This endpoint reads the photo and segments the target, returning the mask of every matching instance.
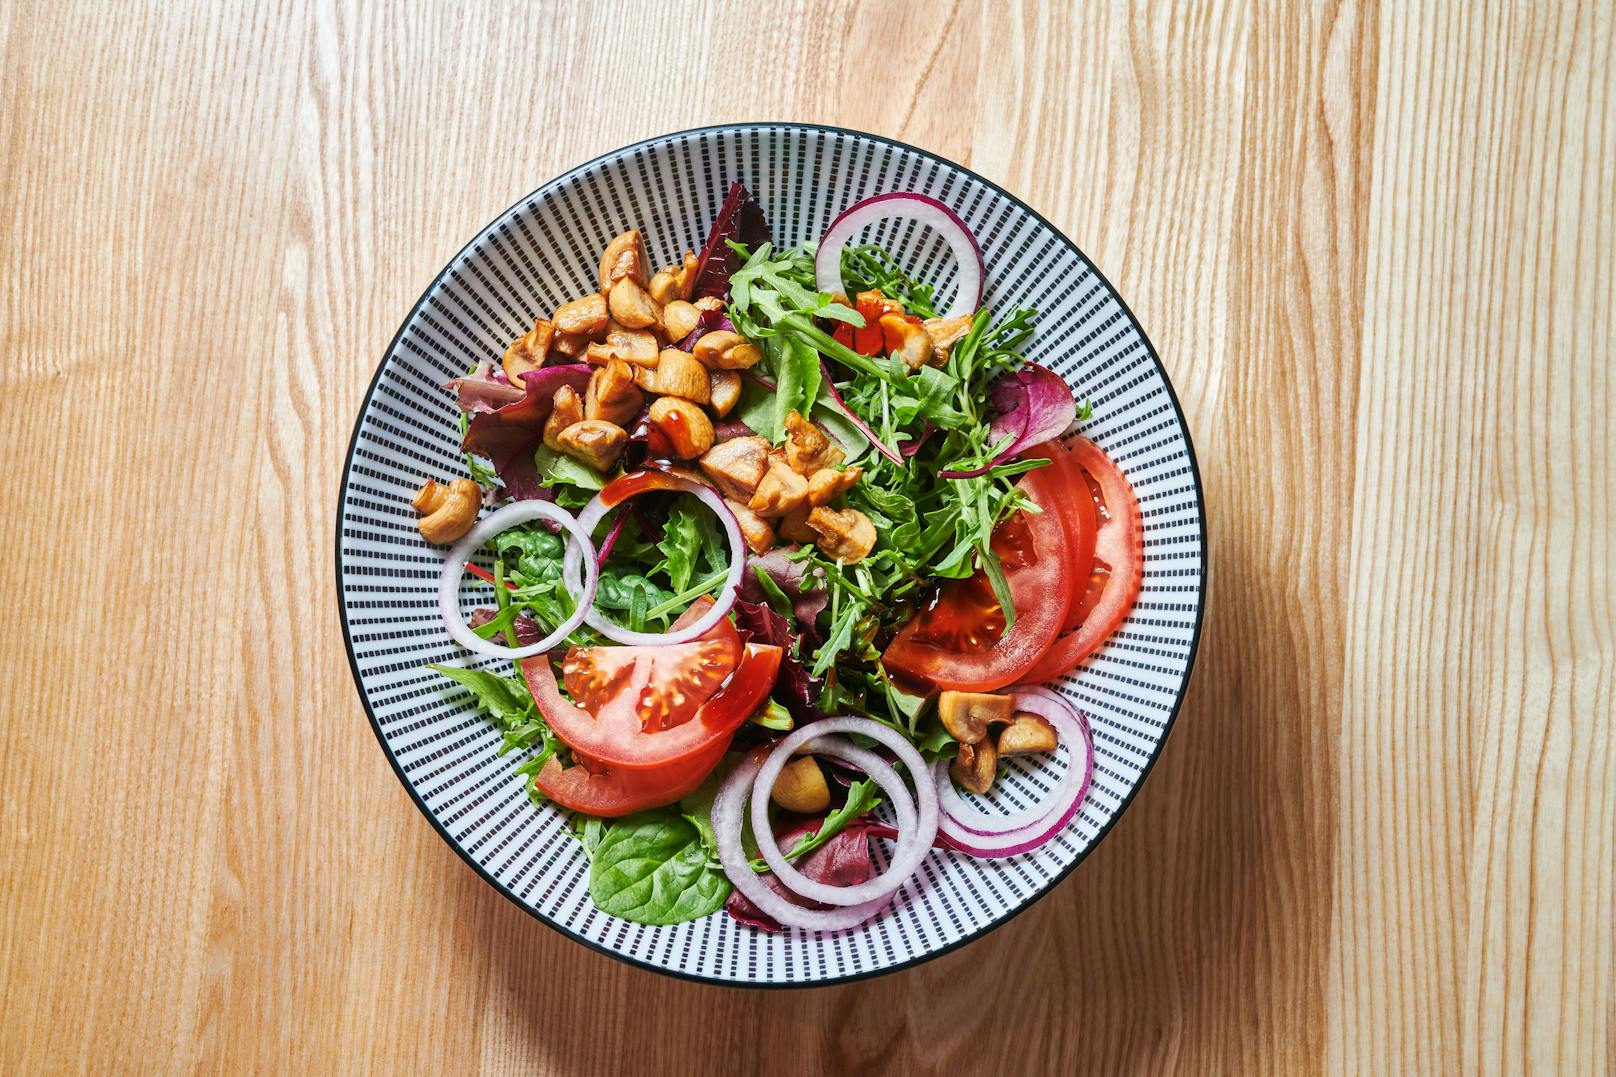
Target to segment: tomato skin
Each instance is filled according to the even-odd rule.
[[[1085,478],[1085,487],[1098,491],[1104,512],[1097,529],[1094,556],[1095,567],[1082,585],[1074,587],[1074,606],[1081,620],[1058,636],[1042,659],[1024,674],[1024,683],[1045,682],[1065,674],[1100,648],[1131,612],[1141,588],[1143,571],[1143,534],[1141,513],[1133,489],[1117,465],[1095,443],[1079,436],[1069,447],[1070,461]],[[1091,583],[1099,585],[1097,598]],[[1108,571],[1100,575],[1101,565]]]
[[[1091,605],[1081,584],[1091,579],[1094,572],[1094,555],[1098,526],[1095,503],[1083,472],[1066,444],[1057,439],[1032,446],[1020,453],[1020,457],[1037,457],[1052,460],[1050,473],[1056,480],[1057,511],[1068,532],[1071,592],[1062,632],[1069,632],[1080,624]]]
[[[535,786],[548,798],[564,807],[598,817],[616,817],[673,803],[692,793],[720,763],[728,747],[728,738],[724,738],[706,752],[679,763],[651,770],[621,770],[581,759],[580,764],[565,769],[555,757],[548,760],[535,779]]]
[[[995,531],[994,548],[1001,557],[1018,616],[1008,635],[1002,633],[1002,618],[983,573],[962,581],[947,581],[939,588],[936,599],[900,629],[883,656],[883,666],[907,687],[932,690],[991,691],[1016,681],[1037,663],[1061,630],[1070,601],[1049,601],[1049,595],[1067,596],[1070,592],[1070,555],[1067,525],[1060,520],[1058,480],[1045,468],[1026,474],[1019,484],[1044,511],[1035,515],[1024,512]],[[1016,550],[1022,563],[1016,565],[1000,544],[1015,533],[1014,521],[1030,536],[1030,548]]]
[[[704,755],[716,743],[727,743],[730,736],[756,709],[772,687],[781,657],[780,647],[748,643],[731,677],[688,720],[666,729],[646,729],[631,704],[608,703],[597,716],[562,697],[547,656],[533,656],[521,662],[524,679],[540,711],[557,737],[578,753],[616,770],[653,770]]]

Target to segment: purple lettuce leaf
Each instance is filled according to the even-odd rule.
[[[804,563],[790,559],[789,554],[797,550],[798,546],[774,547],[763,555],[748,558],[748,571],[743,573],[741,597],[755,603],[767,603],[767,596],[754,576],[756,572],[765,572],[790,600],[805,644],[818,646],[822,639],[817,628],[817,619],[828,603],[829,596],[823,580],[823,571],[816,566],[810,576]]]
[[[798,870],[811,879],[833,886],[853,886],[867,881],[875,874],[868,841],[869,828],[863,819],[854,821],[824,844],[796,863]],[[734,919],[757,929],[772,932],[781,930],[781,925],[737,890],[732,893],[725,906],[726,910]],[[776,840],[783,850],[789,850],[802,838],[818,829],[824,818],[785,817],[775,824]],[[772,872],[759,877],[764,884],[793,904],[812,909],[825,909],[829,906],[802,897],[787,889]]]
[[[743,184],[734,181],[729,189],[724,203],[713,224],[699,258],[693,295],[697,297],[706,296],[725,297],[728,292],[730,275],[740,267],[740,257],[728,246],[727,241],[733,239],[753,250],[761,243],[771,241],[772,235],[763,211]]]
[[[1027,363],[1022,368],[1004,375],[995,382],[988,393],[996,413],[989,430],[989,444],[996,444],[1008,437],[1011,441],[989,461],[969,469],[952,469],[939,472],[940,477],[954,479],[970,478],[984,474],[997,464],[1012,459],[1028,447],[1045,442],[1062,434],[1076,420],[1076,406],[1069,387],[1062,378],[1046,368],[1034,363]]]
[[[516,615],[513,625],[519,646],[527,646],[540,641],[545,635],[544,630],[537,621],[524,611]],[[499,611],[489,608],[480,608],[473,611],[467,622],[468,626],[474,630],[494,619]]]
[[[733,607],[736,625],[751,641],[782,647],[783,655],[772,692],[773,697],[784,705],[799,725],[818,720],[825,716],[817,703],[823,692],[823,682],[810,676],[806,667],[794,651],[794,640],[787,619],[766,603],[737,598]]]
[[[520,398],[494,409],[473,414],[461,450],[489,458],[512,499],[548,499],[550,495],[538,478],[533,455],[542,438],[543,426],[551,411],[556,390],[567,384],[582,396],[589,380],[590,368],[582,363],[524,372],[521,377],[527,392]]]
[[[485,359],[469,374],[446,383],[443,388],[455,392],[457,405],[463,413],[474,414],[491,412],[522,399],[524,392],[523,388],[512,385],[504,376],[501,370]]]

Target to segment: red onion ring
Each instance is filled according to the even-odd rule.
[[[905,735],[869,719],[848,716],[824,719],[799,728],[778,743],[759,770],[752,793],[751,820],[759,852],[783,885],[805,898],[835,905],[854,905],[890,896],[919,868],[937,832],[940,813],[935,786],[926,779],[926,766],[918,751]],[[919,816],[912,826],[904,826],[909,797],[897,793],[904,788],[893,767],[874,754],[854,748],[859,757],[856,763],[888,793],[899,816],[900,840],[885,873],[855,886],[833,886],[812,880],[795,868],[785,857],[774,838],[767,816],[768,797],[784,766],[799,747],[820,743],[817,739],[833,733],[859,733],[888,746],[914,777]],[[830,747],[845,758],[851,754],[832,742]]]
[[[446,559],[439,582],[438,605],[451,637],[468,649],[487,656],[516,659],[546,652],[563,640],[583,622],[591,609],[598,581],[598,571],[589,531],[567,512],[546,501],[524,500],[508,505],[485,518],[452,548]],[[469,557],[487,541],[511,527],[535,519],[544,519],[560,526],[568,533],[567,557],[571,558],[583,554],[580,558],[586,565],[583,579],[568,587],[577,600],[574,611],[554,632],[533,644],[517,648],[502,646],[475,634],[462,618],[459,607],[459,589]]]
[[[961,218],[943,202],[926,195],[902,192],[893,192],[864,199],[846,210],[832,222],[821,241],[815,258],[816,286],[821,293],[846,295],[841,270],[841,256],[848,242],[859,230],[872,223],[894,217],[906,218],[933,229],[947,242],[958,264],[958,284],[951,307],[941,317],[950,318],[974,312],[980,304],[985,276],[985,266],[979,245]]]
[[[697,638],[715,626],[730,610],[740,590],[746,550],[736,519],[719,494],[711,488],[673,475],[665,475],[661,484],[662,489],[675,489],[694,495],[719,518],[731,550],[731,562],[724,582],[707,613],[683,628],[666,633],[635,632],[617,624],[593,607],[594,585],[587,588],[592,600],[584,608],[583,622],[615,642],[627,645],[659,645],[683,643]],[[609,504],[598,493],[579,515],[576,522],[585,536],[591,535],[605,515],[617,502]],[[575,594],[584,588],[578,575],[583,559],[576,547],[568,546],[563,567],[563,583]],[[583,569],[593,576],[595,569],[592,562]]]
[[[861,924],[883,908],[890,900],[891,894],[861,904],[822,911],[804,908],[789,901],[768,887],[752,868],[742,846],[743,813],[757,773],[762,765],[762,749],[748,756],[722,784],[712,804],[711,813],[722,868],[734,887],[760,909],[783,926],[820,931],[844,930]]]
[[[981,858],[1003,858],[1038,848],[1064,829],[1083,803],[1092,778],[1093,758],[1092,740],[1084,717],[1060,696],[1043,688],[1026,688],[1014,692],[1016,709],[1043,717],[1056,727],[1059,737],[1074,754],[1055,794],[1032,821],[1001,831],[987,832],[977,828],[984,822],[998,826],[1002,817],[988,816],[967,805],[954,791],[945,763],[940,760],[932,767],[939,799],[947,802],[938,830],[962,851]],[[968,822],[962,822],[951,809],[955,803],[971,812]],[[1080,743],[1084,753],[1081,772],[1075,754]]]

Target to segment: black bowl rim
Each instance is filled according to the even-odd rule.
[[[1149,337],[1119,291],[1085,252],[1043,215],[1003,187],[968,168],[925,149],[885,136],[838,126],[792,122],[747,122],[710,125],[656,135],[608,152],[570,168],[522,197],[490,221],[435,275],[400,326],[378,364],[356,418],[343,465],[335,530],[335,575],[345,647],[356,690],[380,746],[404,789],[439,836],[473,871],[509,901],[547,927],[592,950],[629,965],[690,982],[741,989],[793,989],[826,987],[871,979],[909,969],[948,954],[999,929],[1053,891],[1099,846],[1137,797],[1165,746],[1182,707],[1194,669],[1203,628],[1209,563],[1203,487],[1189,426],[1169,377]],[[1179,426],[1183,431],[1199,510],[1200,576],[1196,616],[1183,679],[1156,746],[1141,770],[1139,779],[1092,841],[1049,885],[989,924],[945,946],[893,965],[821,981],[745,983],[676,970],[612,950],[559,924],[521,900],[457,844],[419,796],[387,744],[381,725],[363,688],[345,605],[341,601],[342,557],[342,511],[360,430],[387,360],[396,349],[404,331],[451,268],[496,223],[518,207],[542,197],[559,184],[603,162],[673,139],[710,133],[803,130],[864,138],[905,151],[958,171],[998,193],[1050,231],[1080,257],[1110,291],[1145,344],[1147,354],[1158,369]]]

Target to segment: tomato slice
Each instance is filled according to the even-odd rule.
[[[1069,578],[1072,582],[1091,580],[1095,573],[1094,555],[1097,532],[1096,498],[1091,495],[1089,482],[1067,446],[1058,439],[1027,448],[1019,455],[1039,457],[1053,461],[1049,472],[1057,481],[1055,510],[1067,529]],[[1062,631],[1070,631],[1082,623],[1097,596],[1092,587],[1085,589],[1073,585]]]
[[[1066,599],[1050,602],[1050,596],[1068,596],[1071,567],[1067,524],[1061,519],[1059,482],[1048,467],[1024,475],[1020,485],[1044,511],[1038,514],[1019,513],[996,528],[992,542],[1006,575],[1018,617],[1007,634],[1003,613],[983,572],[964,580],[949,580],[938,587],[932,601],[901,628],[882,658],[885,669],[912,688],[929,694],[933,690],[991,691],[1017,680],[1038,661],[1061,630],[1070,603]]]
[[[575,752],[614,769],[649,770],[683,762],[711,750],[714,743],[723,742],[759,707],[775,681],[782,654],[780,647],[748,643],[730,678],[685,720],[669,726],[643,721],[638,703],[647,691],[655,693],[665,688],[650,681],[651,671],[661,666],[654,658],[649,664],[639,658],[624,677],[622,688],[593,711],[576,705],[561,696],[547,656],[534,656],[522,661],[522,670],[530,691],[553,732]]]
[[[1078,618],[1053,643],[1046,654],[1021,678],[1028,683],[1044,682],[1064,674],[1095,652],[1128,616],[1139,594],[1143,572],[1143,535],[1141,514],[1133,489],[1117,465],[1094,443],[1080,436],[1069,447],[1069,457],[1090,492],[1098,524],[1092,569],[1075,590],[1072,612]]]
[[[553,801],[567,808],[600,817],[616,817],[673,803],[692,793],[719,764],[728,746],[727,738],[716,743],[706,752],[679,763],[651,770],[629,770],[613,768],[580,757],[579,765],[564,768],[554,756],[548,760],[535,779],[536,787]]]
[[[739,637],[727,618],[713,629],[721,638],[704,638],[682,644],[655,646],[622,646],[576,647],[567,652],[563,667],[563,681],[574,700],[593,715],[604,718],[608,707],[629,706],[645,731],[671,728],[688,721],[735,669],[743,651]]]

